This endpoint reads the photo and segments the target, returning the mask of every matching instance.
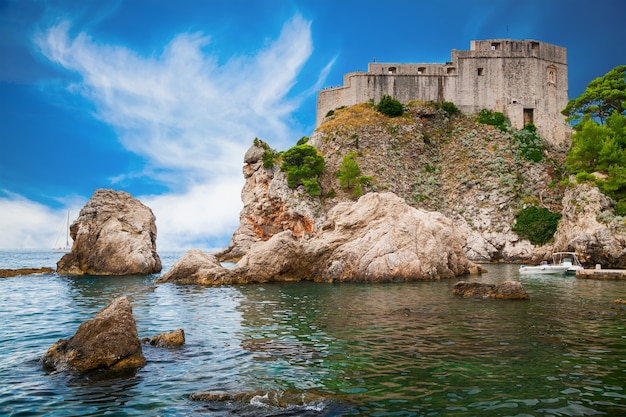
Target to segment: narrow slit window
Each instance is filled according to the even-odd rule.
[[[478,76],[483,76],[484,74],[484,68],[478,68],[477,71]]]

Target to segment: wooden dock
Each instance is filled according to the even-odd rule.
[[[594,269],[588,269],[580,270],[576,271],[576,278],[586,279],[607,280],[626,280],[626,269],[603,269],[598,268]]]

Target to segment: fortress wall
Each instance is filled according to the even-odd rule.
[[[372,100],[377,102],[386,94],[404,103],[414,100],[442,102],[447,101],[453,102],[464,113],[472,114],[484,109],[502,112],[510,119],[513,127],[520,129],[527,123],[534,123],[541,136],[558,145],[569,140],[571,129],[560,112],[568,103],[567,57],[565,48],[535,41],[518,41],[506,39],[471,41],[470,51],[452,50],[452,62],[441,64],[369,63],[367,72],[355,72],[344,75],[344,86],[323,90],[318,94],[317,125],[321,124],[329,110]]]
[[[413,63],[369,63],[367,73],[375,75],[455,75],[455,65],[452,63],[441,64]]]
[[[381,100],[383,96],[388,95],[403,103],[416,100],[440,102],[445,101],[453,101],[451,97],[455,97],[456,83],[456,76],[432,75],[398,75],[394,76],[384,75],[377,75],[366,73],[353,73],[344,79],[344,86],[320,91],[318,95],[318,101],[316,117],[317,125],[321,124],[328,111],[343,106],[348,106],[368,101],[372,99],[377,103]]]
[[[487,57],[488,58],[501,57],[536,58],[552,62],[563,64],[567,65],[566,49],[558,46],[537,41],[527,40],[494,39],[490,40],[472,40],[470,43],[470,51],[455,51],[460,57],[471,58]]]
[[[357,98],[361,102],[373,99],[378,103],[385,94],[393,97],[402,103],[406,103],[412,100],[439,101],[443,101],[448,77],[442,76],[414,75],[393,76],[369,75],[366,77],[360,77],[357,81]]]

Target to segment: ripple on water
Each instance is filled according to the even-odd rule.
[[[210,415],[214,416],[305,415],[547,415],[626,415],[626,401],[623,384],[626,367],[626,311],[608,307],[613,298],[626,298],[626,288],[615,283],[587,283],[574,280],[531,280],[523,282],[532,299],[528,302],[504,302],[500,300],[469,300],[452,297],[453,281],[383,285],[331,285],[306,283],[217,287],[155,285],[152,277],[67,277],[51,275],[35,278],[10,278],[0,282],[0,414],[69,416],[76,415]],[[86,377],[45,373],[38,360],[55,340],[71,336],[80,323],[90,318],[115,297],[126,294],[131,300],[140,338],[183,328],[188,342],[183,348],[169,350],[143,345],[148,364],[128,378],[97,374]],[[246,401],[190,401],[191,393],[214,390],[230,393],[253,393]],[[271,402],[280,392],[295,395],[305,393],[316,397],[308,401]],[[511,278],[505,266],[498,266],[483,278],[495,282]]]

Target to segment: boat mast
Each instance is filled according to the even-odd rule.
[[[68,209],[67,216],[66,233],[66,243],[65,247],[68,248],[69,248],[69,224],[70,216],[70,212]]]

